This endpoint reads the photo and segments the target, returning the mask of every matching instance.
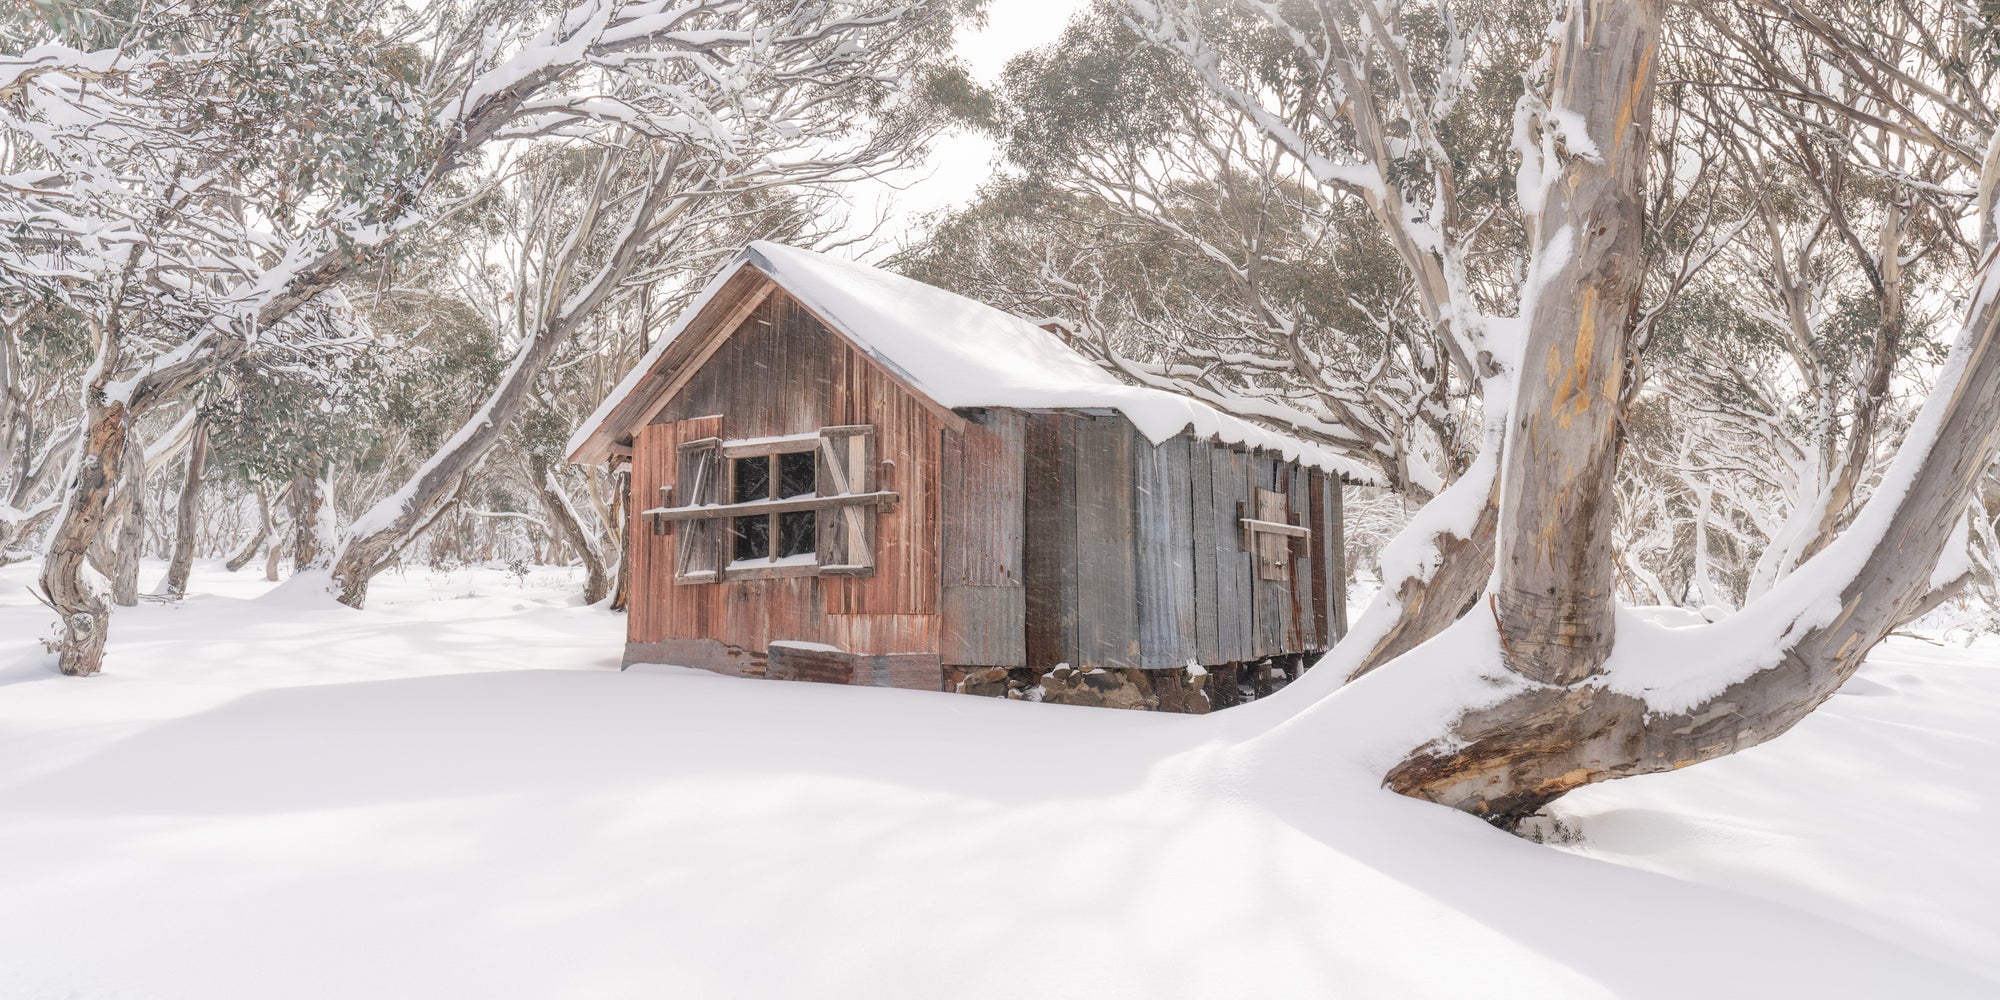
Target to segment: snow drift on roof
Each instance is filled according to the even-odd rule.
[[[946,408],[1116,409],[1157,445],[1191,428],[1197,437],[1279,452],[1289,460],[1365,479],[1367,471],[1331,451],[1222,412],[1202,402],[1159,389],[1126,384],[1037,325],[977,301],[884,270],[806,250],[760,241],[750,244],[740,260],[759,268],[878,362]],[[686,324],[686,316],[610,398],[622,398]],[[609,411],[609,400],[572,442],[578,445]],[[703,301],[737,268],[732,267],[703,293]]]

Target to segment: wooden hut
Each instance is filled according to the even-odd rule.
[[[952,293],[847,260],[756,242],[713,280],[571,441],[574,463],[631,462],[632,520],[627,663],[673,663],[736,674],[1192,711],[1225,705],[1329,647],[1345,629],[1340,458],[1178,394],[1122,383],[1039,326]]]

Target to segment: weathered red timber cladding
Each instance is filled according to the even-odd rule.
[[[651,520],[641,517],[628,518],[632,565],[629,578],[631,591],[627,617],[629,642],[654,642],[664,637],[663,609],[658,597],[671,575],[671,540],[652,536]],[[642,510],[658,505],[674,446],[674,426],[652,425],[641,428],[634,437],[631,482],[633,509]]]
[[[628,613],[628,642],[655,642],[665,638],[687,636],[688,623],[705,618],[706,595],[690,594],[685,601],[669,601],[662,597],[673,590],[674,538],[654,535],[650,518],[631,518],[633,572],[631,576],[633,592]],[[662,505],[661,487],[673,485],[679,444],[717,435],[722,422],[710,417],[642,427],[635,436],[632,486],[635,509],[642,510]]]
[[[897,491],[901,500],[876,520],[875,571],[871,576],[729,579],[713,584],[676,584],[672,578],[673,538],[653,536],[643,523],[635,528],[632,642],[678,638],[710,638],[758,653],[778,639],[828,643],[856,653],[934,653],[938,650],[939,502],[935,485],[944,420],[780,289],[758,307],[635,439],[634,495],[639,510],[658,505],[661,485],[672,485],[677,444],[707,436],[737,439],[807,433],[831,425],[866,424],[875,427],[876,488]]]

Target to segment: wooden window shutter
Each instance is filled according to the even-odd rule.
[[[869,575],[875,568],[875,545],[878,510],[874,503],[851,503],[819,510],[816,531],[820,573],[834,575]],[[821,496],[867,494],[876,491],[873,427],[865,425],[847,425],[821,429],[817,463],[818,491]]]
[[[1244,521],[1255,557],[1258,579],[1270,581],[1289,581],[1291,577],[1291,564],[1295,551],[1294,541],[1301,537],[1309,537],[1309,531],[1296,523],[1289,510],[1289,501],[1285,494],[1256,487],[1253,493],[1254,517]]]
[[[676,533],[676,581],[687,583],[713,582],[719,579],[723,562],[723,547],[727,534],[727,518],[705,518],[683,522]],[[720,504],[722,495],[722,449],[720,439],[707,438],[682,444],[678,454],[677,481],[682,502],[689,505]]]

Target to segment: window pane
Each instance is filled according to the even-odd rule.
[[[796,511],[779,514],[780,544],[779,557],[811,554],[816,552],[815,513],[811,511]]]
[[[739,503],[769,498],[771,461],[768,455],[733,460],[734,478],[735,485],[732,500]]]
[[[778,455],[779,475],[779,498],[815,495],[816,491],[816,458],[814,452],[795,452]]]
[[[734,560],[767,559],[770,555],[770,518],[767,514],[733,518]]]

